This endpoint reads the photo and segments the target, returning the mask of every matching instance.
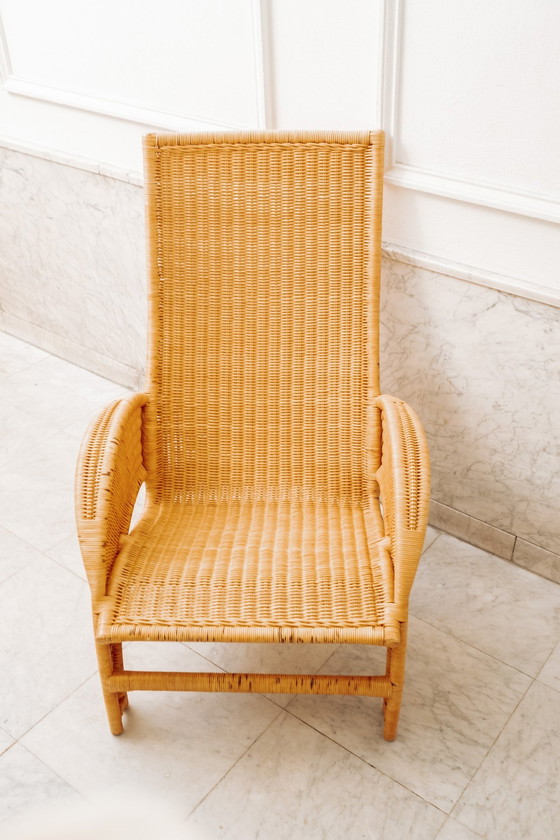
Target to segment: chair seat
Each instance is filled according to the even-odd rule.
[[[130,639],[253,641],[349,641],[383,644],[383,604],[386,599],[380,560],[380,534],[366,506],[349,502],[240,501],[199,504],[162,504],[149,508],[133,531],[125,538],[110,575],[107,603],[98,628],[98,637],[119,641]]]

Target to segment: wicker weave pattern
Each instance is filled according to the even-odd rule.
[[[114,597],[116,606],[113,622],[120,625],[218,626],[291,627],[369,627],[379,624],[374,594],[374,565],[370,559],[376,545],[368,549],[363,509],[359,505],[307,502],[234,502],[227,504],[161,506],[144,520],[121,553],[114,569],[109,595]]]
[[[82,447],[77,473],[76,506],[80,542],[92,593],[96,644],[105,703],[112,733],[120,734],[129,690],[266,691],[360,694],[384,698],[386,739],[396,736],[404,675],[409,595],[427,524],[429,475],[427,447],[418,417],[402,401],[378,394],[378,298],[383,150],[382,134],[296,133],[148,136],[145,143],[147,214],[150,281],[149,379],[147,392],[110,404],[91,427]],[[122,643],[129,640],[292,642],[357,642],[388,647],[386,674],[370,677],[134,672],[124,670]],[[133,503],[144,479],[147,487],[147,506],[136,528],[128,534]]]
[[[361,500],[364,490],[364,428],[368,379],[367,362],[368,323],[365,314],[369,290],[367,238],[371,221],[371,174],[374,149],[368,134],[345,142],[258,142],[196,143],[188,135],[160,148],[151,137],[147,142],[148,188],[152,190],[152,324],[150,390],[156,396],[147,413],[148,428],[158,428],[153,469],[157,477],[157,498],[170,501],[287,500]]]
[[[114,561],[119,551],[121,536],[128,531],[136,496],[146,476],[143,461],[141,431],[142,421],[142,409],[146,402],[146,395],[138,394],[129,399],[113,402],[106,407],[87,432],[79,459],[76,477],[76,513],[83,559],[94,599],[104,597]]]

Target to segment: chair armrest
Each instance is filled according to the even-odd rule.
[[[119,549],[120,539],[128,532],[135,501],[146,474],[143,463],[142,440],[143,407],[147,401],[147,394],[136,394],[110,403],[92,423],[86,433],[78,457],[75,486],[75,507],[79,542],[94,604],[105,595],[108,578]]]
[[[385,529],[390,541],[390,552],[394,570],[394,601],[398,617],[405,621],[409,594],[422,550],[428,518],[430,495],[430,475],[429,456],[426,439],[421,423],[414,411],[403,401],[391,396],[383,395],[376,398],[376,404],[381,412],[381,465],[374,476],[379,484]]]

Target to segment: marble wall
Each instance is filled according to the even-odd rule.
[[[504,556],[514,557],[525,564],[529,551],[522,543],[529,543],[544,564],[547,552],[560,552],[560,309],[394,261],[384,262],[381,359],[383,389],[403,397],[415,407],[425,423],[431,449],[435,522]]]
[[[432,524],[560,582],[560,309],[392,260],[384,260],[381,361],[383,389],[407,399],[423,418],[430,442],[433,466]],[[115,177],[0,148],[0,204],[3,222],[0,237],[0,328],[127,386],[137,387],[143,378],[146,330],[143,191],[123,174]]]
[[[146,327],[143,193],[139,187],[120,180],[0,147],[0,209],[2,221],[0,236],[0,328],[103,375],[134,387],[144,364]]]

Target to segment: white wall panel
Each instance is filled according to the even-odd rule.
[[[149,130],[191,131],[232,130],[264,126],[265,110],[260,11],[260,0],[162,0],[156,5],[139,0],[96,0],[90,4],[65,0],[0,0],[0,143],[16,149],[23,144],[40,153],[42,147],[48,158],[53,152],[58,159],[87,160],[87,168],[110,165],[138,173],[142,170],[141,136]]]
[[[380,84],[383,3],[378,0],[269,0],[269,25],[272,33],[271,56],[273,83],[273,106],[275,128],[374,128],[380,125],[380,105],[378,95]]]
[[[399,188],[386,183],[384,199],[383,240],[396,246],[397,259],[400,249],[417,251],[423,266],[455,276],[472,277],[476,282],[538,300],[560,304],[560,233],[558,224],[519,214],[500,211],[494,208],[446,198],[421,191]],[[455,265],[463,266],[465,270],[457,272]],[[422,255],[428,255],[428,261],[422,260]],[[493,279],[487,274],[496,274]]]
[[[397,162],[439,173],[501,186],[511,190],[552,196],[560,201],[560,167],[554,166],[560,137],[560,110],[558,106],[558,35],[560,31],[560,4],[555,0],[539,0],[529,3],[518,0],[429,0],[407,0],[403,4],[396,148]]]
[[[208,0],[202,3],[197,0],[161,0],[156,4],[131,0],[97,0],[93,3],[77,3],[73,0],[2,0],[2,18],[14,89],[25,90],[25,84],[36,85],[35,95],[50,98],[54,90],[84,97],[83,106],[88,107],[87,98],[99,100],[97,107],[112,103],[221,123],[252,126],[259,120],[258,71],[256,67],[252,20],[253,0]],[[81,105],[78,99],[68,104]]]
[[[560,4],[553,0],[539,0],[531,5],[520,0],[471,0],[395,0],[391,4],[393,26],[386,37],[384,121],[390,140],[387,164],[384,239],[418,264],[543,301],[560,304],[560,276],[556,268],[560,259],[560,170],[556,162],[560,135],[560,111],[557,107],[560,73],[558,34],[560,27]]]
[[[560,221],[560,174],[556,152],[560,145],[559,60],[560,1],[494,0],[344,0],[163,0],[155,6],[142,0],[98,0],[89,4],[66,0],[0,0],[6,52],[0,89],[0,142],[60,160],[88,161],[86,169],[117,167],[124,172],[141,172],[141,135],[150,129],[193,130],[240,128],[386,128],[389,150],[383,238],[403,254],[417,251],[419,263],[544,300],[560,301],[560,238],[555,221]]]

